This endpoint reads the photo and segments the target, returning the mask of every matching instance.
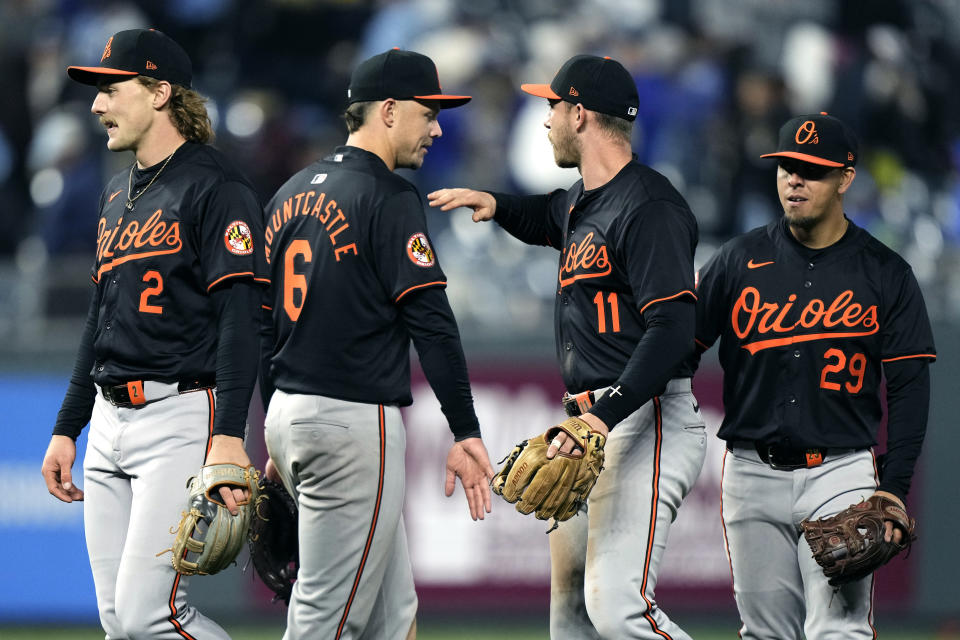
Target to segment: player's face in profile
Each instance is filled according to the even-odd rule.
[[[544,125],[548,130],[548,137],[553,147],[555,162],[560,168],[573,168],[578,167],[580,158],[576,143],[576,138],[568,119],[573,105],[560,100],[550,100],[550,112]]]
[[[439,106],[435,103],[410,100],[397,101],[397,139],[396,152],[397,156],[396,167],[403,168],[417,169],[421,167],[429,148],[432,144],[434,139],[439,137],[443,134],[438,121]]]
[[[839,209],[842,214],[840,203],[841,186],[845,169],[829,167],[783,157],[778,164],[777,181],[778,192],[788,223],[792,226],[806,230],[812,229],[832,212]]]
[[[108,138],[107,147],[112,151],[136,150],[152,123],[154,115],[153,102],[153,92],[140,83],[135,77],[128,80],[113,82],[102,81],[98,86],[98,93],[91,108],[92,112],[99,117],[99,121],[106,129]]]

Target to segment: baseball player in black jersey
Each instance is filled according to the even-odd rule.
[[[98,87],[92,110],[106,129],[110,151],[132,151],[136,161],[109,181],[100,199],[92,298],[74,370],[41,470],[51,494],[66,502],[84,500],[85,531],[101,622],[108,638],[228,638],[218,625],[186,604],[187,582],[158,551],[170,546],[169,524],[178,522],[187,497],[185,482],[205,463],[229,462],[250,465],[243,443],[247,411],[258,368],[256,339],[262,284],[268,282],[263,258],[261,210],[251,186],[224,155],[205,143],[213,136],[202,98],[191,89],[192,64],[181,47],[159,31],[138,29],[118,32],[109,39],[97,66],[68,68],[71,79]],[[84,491],[75,485],[71,470],[76,456],[75,439],[89,420],[91,427],[84,463]],[[245,492],[221,488],[221,497],[233,512]]]
[[[265,246],[274,281],[269,303],[264,359],[268,369],[261,384],[267,392],[274,387],[266,419],[267,475],[278,476],[299,504],[300,567],[289,606],[286,638],[400,638],[415,637],[416,598],[403,521],[405,431],[399,408],[411,404],[409,353],[411,339],[455,438],[447,459],[446,494],[451,495],[459,476],[474,520],[490,510],[491,465],[482,442],[457,326],[445,294],[446,279],[427,233],[423,202],[414,186],[392,171],[397,168],[419,169],[432,143],[442,134],[437,118],[440,110],[465,104],[470,97],[442,94],[434,62],[419,53],[394,49],[363,61],[352,74],[345,117],[349,135],[345,145],[300,171],[284,184],[266,207]]]
[[[907,262],[844,216],[843,199],[855,177],[858,146],[854,134],[842,121],[823,113],[793,118],[782,127],[777,152],[764,155],[778,160],[777,186],[785,217],[727,242],[699,273],[696,343],[704,351],[720,338],[719,355],[724,372],[723,399],[726,413],[718,435],[727,442],[722,479],[722,516],[743,638],[872,638],[872,576],[833,589],[812,557],[809,545],[801,537],[799,522],[833,515],[877,492],[903,505],[925,432],[929,398],[928,364],[935,359],[933,338],[921,292]],[[887,454],[881,464],[872,453],[881,419],[880,378],[886,376],[888,422]],[[899,542],[903,533],[886,521],[886,538]]]
[[[580,415],[595,430],[607,436],[605,466],[588,500],[586,512],[564,522],[550,536],[552,567],[550,625],[551,638],[689,638],[656,604],[654,591],[668,532],[683,499],[700,474],[706,446],[705,428],[690,383],[695,311],[693,256],[697,241],[697,224],[685,201],[665,177],[631,157],[631,133],[639,102],[636,87],[629,73],[615,60],[580,54],[565,63],[549,85],[522,85],[523,91],[550,100],[550,111],[545,123],[558,166],[578,168],[583,179],[570,188],[545,195],[522,197],[460,189],[443,189],[428,195],[431,205],[447,210],[463,206],[472,208],[474,221],[494,219],[514,236],[527,243],[555,247],[560,253],[555,310],[556,347],[568,396],[563,403],[571,415]],[[563,434],[551,445],[547,455],[570,454],[574,444]]]

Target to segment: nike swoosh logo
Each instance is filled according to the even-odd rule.
[[[112,202],[113,199],[122,192],[122,190],[118,190],[118,191],[114,193],[109,196],[108,202]]]
[[[770,261],[759,263],[754,263],[752,259],[748,261],[747,266],[748,269],[754,269],[772,264],[774,264],[774,261]]]

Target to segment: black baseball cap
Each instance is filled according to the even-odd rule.
[[[581,54],[573,57],[564,63],[553,79],[550,85],[540,84],[522,84],[521,90],[535,96],[583,105],[586,109],[622,118],[629,121],[634,121],[637,115],[639,104],[638,91],[631,75],[619,62],[608,57]]]
[[[427,100],[439,102],[440,108],[450,108],[464,105],[471,100],[471,96],[447,95],[442,93],[436,66],[430,58],[420,53],[395,48],[362,61],[353,72],[347,93],[348,103],[385,100],[391,98],[398,100]]]
[[[762,155],[761,158],[778,157],[787,157],[814,164],[830,167],[855,166],[858,156],[858,141],[856,135],[847,125],[837,118],[829,115],[825,112],[798,116],[786,122],[779,131],[778,151]]]
[[[66,70],[72,79],[83,84],[95,85],[104,78],[119,80],[141,75],[163,80],[189,88],[192,80],[192,65],[188,55],[179,44],[163,33],[152,29],[132,29],[118,32],[109,38],[102,53],[99,66],[71,66]]]

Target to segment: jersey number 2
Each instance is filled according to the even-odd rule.
[[[593,300],[597,308],[598,320],[598,333],[605,333],[607,330],[606,315],[603,298],[603,291],[598,291]],[[607,301],[610,305],[611,327],[612,332],[620,332],[620,326],[617,293],[611,292],[607,297]]]
[[[842,388],[840,383],[827,380],[828,374],[840,372],[847,366],[847,358],[843,351],[832,347],[824,353],[824,358],[829,361],[834,360],[826,365],[822,371],[820,382],[820,388],[838,391]],[[862,389],[866,367],[866,358],[864,354],[859,352],[850,357],[848,371],[855,381],[846,381],[843,386],[850,394],[857,394]]]
[[[148,303],[149,298],[153,296],[158,295],[163,292],[163,280],[161,274],[154,269],[145,273],[142,279],[143,282],[148,283],[155,282],[154,286],[147,287],[141,294],[139,302],[139,311],[143,313],[162,314],[163,308],[159,305],[153,305]]]
[[[309,242],[304,239],[294,239],[284,253],[284,279],[283,307],[291,321],[297,322],[303,307],[307,291],[307,283],[305,275],[294,272],[294,264],[297,256],[303,256],[304,262],[312,262],[312,252]],[[295,299],[299,296],[299,305]],[[296,292],[300,295],[296,296]]]

